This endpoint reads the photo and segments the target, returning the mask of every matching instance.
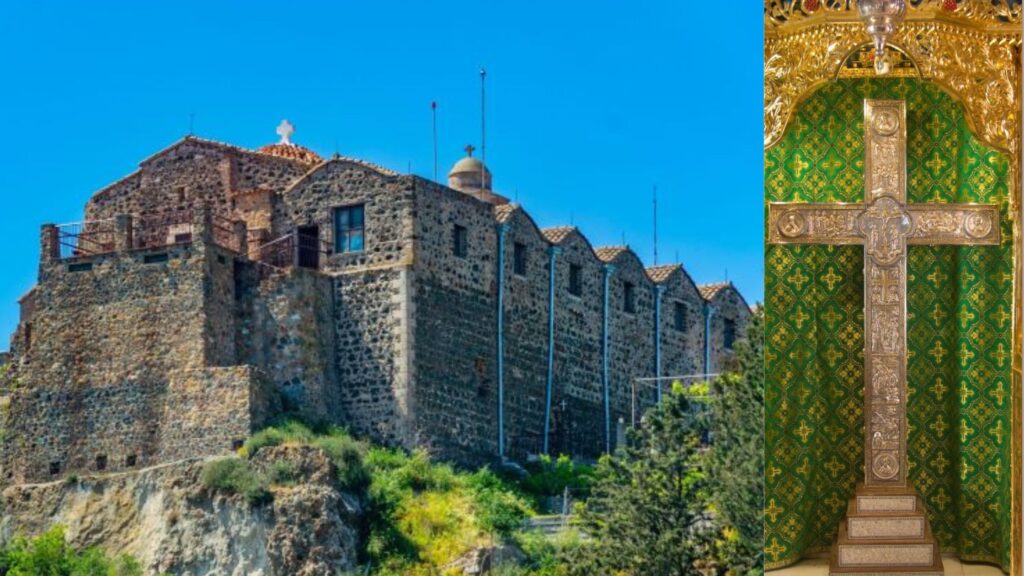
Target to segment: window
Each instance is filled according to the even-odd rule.
[[[236,451],[241,449],[244,445],[244,440],[240,439],[234,439],[231,443],[232,450]]]
[[[680,302],[675,302],[674,307],[674,328],[678,331],[686,331],[687,312],[685,303]]]
[[[623,307],[624,311],[628,313],[635,313],[636,309],[635,304],[635,284],[627,282],[624,283],[623,298],[624,296]]]
[[[517,242],[513,245],[513,270],[515,275],[525,276],[527,271],[527,245]]]
[[[96,470],[101,471],[106,469],[107,463],[107,459],[106,455],[97,455],[95,464]]]
[[[54,461],[49,463],[49,471],[51,476],[55,476],[60,474],[61,466],[60,462]]]
[[[126,467],[135,467],[137,463],[137,457],[135,454],[131,454],[126,457],[125,463]]]
[[[143,263],[146,264],[164,263],[168,261],[169,257],[168,253],[160,253],[150,254],[144,255],[143,259]]]
[[[176,194],[178,203],[184,203],[187,199],[186,188],[183,186],[178,186],[176,189]]]
[[[574,264],[570,264],[569,273],[569,294],[576,296],[582,296],[582,289],[581,266]]]
[[[32,324],[27,322],[24,325],[24,346],[26,351],[30,350],[31,346],[32,330]]]
[[[455,224],[453,234],[453,251],[455,256],[465,258],[468,256],[468,230],[463,226]]]
[[[723,337],[724,347],[728,350],[732,350],[735,340],[735,321],[730,319],[725,319],[723,327]]]
[[[357,205],[341,208],[337,208],[334,215],[335,227],[335,253],[361,252],[364,248],[364,205]]]

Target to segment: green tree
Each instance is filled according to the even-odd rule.
[[[706,430],[704,412],[696,409],[688,393],[676,385],[660,405],[646,413],[643,427],[630,433],[630,441],[612,457],[604,457],[598,464],[591,497],[581,511],[581,529],[590,537],[588,545],[577,548],[565,560],[570,574],[610,574],[677,576],[701,574],[714,567],[714,531],[709,512],[708,482],[705,470],[701,434]]]
[[[713,444],[709,454],[710,490],[716,511],[716,519],[723,528],[718,554],[723,565],[734,575],[763,572],[764,428],[764,400],[763,311],[759,309],[752,317],[746,328],[745,338],[736,343],[736,358],[740,372],[717,378],[711,382],[711,395]]]

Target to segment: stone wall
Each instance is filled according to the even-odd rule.
[[[622,424],[629,426],[633,417],[633,389],[637,386],[636,409],[637,422],[645,408],[653,404],[652,387],[637,382],[635,378],[649,378],[655,376],[654,365],[654,285],[647,276],[641,262],[632,251],[627,249],[621,252],[612,262],[614,269],[609,281],[609,378],[611,447],[615,449]],[[627,285],[631,285],[633,294],[633,312],[626,310]]]
[[[238,294],[237,364],[262,367],[284,411],[312,422],[323,421],[343,423],[338,413],[339,399],[334,341],[335,336],[334,281],[311,270],[299,268],[276,270],[261,264],[240,261],[236,263]]]
[[[556,293],[555,392],[552,405],[552,429],[551,452],[595,457],[604,451],[604,423],[601,359],[601,329],[602,315],[603,263],[597,259],[589,242],[575,230],[568,233],[558,245],[562,251],[556,258]],[[573,265],[580,267],[581,295],[575,295],[570,292],[570,270]]]
[[[500,222],[507,227],[504,254],[504,303],[505,413],[504,417],[506,449],[510,457],[522,461],[529,455],[542,453],[547,379],[548,324],[549,314],[549,244],[530,217],[522,209],[503,206],[497,208]],[[517,244],[525,267],[522,274],[516,272],[516,258]]]
[[[726,347],[725,336],[726,324],[731,322],[735,341],[744,337],[745,327],[751,313],[749,306],[731,283],[717,291],[710,301],[711,306],[714,310],[710,324],[710,335],[711,364],[709,372],[714,373],[736,369],[732,347]]]
[[[94,194],[85,207],[85,220],[97,220],[111,218],[121,214],[149,214],[192,209],[202,206],[209,206],[218,214],[228,217],[234,213],[233,194],[258,189],[280,192],[310,169],[309,164],[250,151],[228,145],[192,137],[187,137],[143,161],[137,171]]]
[[[705,303],[696,286],[682,268],[678,268],[660,285],[664,286],[661,301],[662,366],[661,373],[663,377],[674,376],[683,376],[702,373],[703,367],[704,331],[704,307]],[[678,330],[676,326],[675,312],[677,303],[683,306],[683,330]],[[661,384],[664,392],[672,383],[667,380]]]
[[[230,449],[233,441],[247,436],[250,427],[266,415],[265,404],[258,381],[248,369],[210,368],[234,363],[235,300],[232,253],[199,241],[156,249],[124,251],[67,260],[43,260],[34,297],[31,351],[20,355],[16,384],[5,391],[4,437],[0,461],[3,483],[44,481],[70,473],[113,471]]]
[[[415,256],[413,295],[415,318],[412,337],[415,375],[413,389],[417,442],[443,457],[464,463],[487,462],[498,454],[497,438],[496,317],[496,269],[497,235],[492,205],[447,188],[420,181],[415,194]],[[467,253],[465,257],[456,256],[453,249],[455,225],[464,227],[467,232]]]

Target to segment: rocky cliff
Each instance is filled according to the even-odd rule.
[[[64,525],[69,542],[76,547],[97,545],[114,554],[128,553],[138,559],[150,574],[256,576],[333,575],[355,567],[360,509],[358,499],[337,489],[330,461],[321,450],[308,447],[282,446],[261,450],[253,460],[254,467],[267,469],[283,461],[295,472],[293,485],[271,487],[273,501],[255,506],[241,496],[213,492],[201,483],[202,461],[184,461],[126,473],[10,487],[3,492],[4,511],[0,524],[0,541],[9,541],[15,534],[36,535],[56,523]]]

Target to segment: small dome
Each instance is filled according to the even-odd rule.
[[[259,149],[259,152],[276,156],[309,164],[317,164],[323,161],[321,157],[310,149],[292,143],[290,139],[295,130],[293,125],[285,118],[277,128],[276,132],[281,138],[278,143],[264,146]]]
[[[468,155],[454,164],[448,175],[448,183],[451,188],[468,193],[490,191],[492,179],[491,174],[481,160],[471,155],[475,149],[472,145],[468,145],[465,149]]]

